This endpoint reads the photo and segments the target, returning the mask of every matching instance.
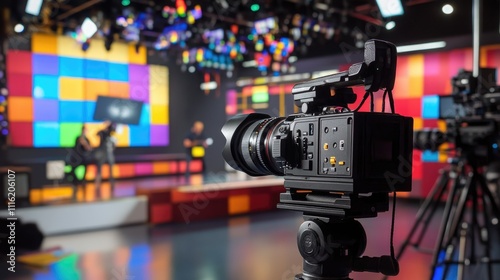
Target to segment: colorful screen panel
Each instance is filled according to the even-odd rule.
[[[81,50],[81,46],[69,37],[35,34],[32,38],[32,52],[12,50],[7,53],[7,71],[9,91],[9,119],[11,126],[11,145],[17,147],[72,147],[81,130],[82,124],[86,124],[91,144],[95,146],[100,143],[96,133],[104,126],[101,122],[93,120],[97,97],[102,96],[124,98],[144,102],[139,125],[119,125],[116,136],[118,147],[169,146],[168,69],[164,66],[146,64],[146,52],[143,47],[137,51],[135,46],[117,42],[113,44],[110,51],[105,50],[103,41],[93,40],[89,49],[85,52]]]

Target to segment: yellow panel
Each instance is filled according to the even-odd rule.
[[[168,79],[168,68],[163,66],[154,65],[150,65],[149,70],[150,75],[150,79],[149,81],[150,85],[167,85]]]
[[[168,105],[168,90],[167,86],[163,85],[150,85],[150,104],[155,105]]]
[[[445,150],[449,149],[449,145],[448,143],[444,143],[439,147],[438,160],[440,162],[447,162],[448,156]]]
[[[58,36],[57,39],[57,53],[61,56],[73,57],[77,57],[81,58],[84,57],[85,52],[81,49],[81,45],[74,39],[70,37],[66,36]]]
[[[410,77],[409,80],[409,92],[408,96],[412,98],[418,97],[422,97],[423,95],[423,85],[424,85],[423,81],[423,77]]]
[[[413,128],[415,130],[422,129],[423,127],[423,119],[421,118],[414,117],[413,119],[414,123]]]
[[[8,104],[9,108],[8,113],[8,119],[11,121],[25,121],[29,122],[33,121],[33,99],[30,97],[8,97]]]
[[[237,195],[233,196],[228,197],[228,210],[229,214],[239,214],[248,212],[250,208],[250,197],[247,195]]]
[[[90,43],[89,47],[85,53],[85,58],[89,59],[107,61],[108,55],[108,53],[104,46],[104,41],[100,39],[93,39]]]
[[[117,147],[128,147],[129,145],[129,126],[127,125],[120,125],[120,129],[113,135],[117,140]]]
[[[129,61],[129,57],[128,46],[127,44],[115,42],[116,43],[113,43],[109,52],[108,53],[108,61],[113,62],[128,63]]]
[[[164,105],[151,105],[151,123],[154,124],[168,124],[169,122],[168,111],[168,107]]]
[[[128,51],[129,63],[137,64],[141,64],[143,65],[147,63],[147,58],[146,47],[142,46],[139,47],[138,51],[137,53],[135,45],[132,44],[128,46]]]
[[[438,120],[437,123],[439,130],[443,132],[447,131],[447,125],[445,120]]]
[[[85,79],[84,85],[85,89],[85,99],[88,100],[93,101],[97,100],[97,96],[101,95],[102,96],[108,96],[109,94],[109,85],[108,81],[103,80]]]
[[[84,88],[84,80],[80,78],[74,78],[62,77],[59,79],[60,99],[67,100],[83,100],[85,99]]]
[[[45,34],[33,34],[32,37],[32,52],[37,53],[53,54],[56,55],[57,53],[57,49],[58,45],[57,40],[57,36],[53,35]]]
[[[87,123],[86,126],[87,132],[87,136],[92,147],[94,147],[94,148],[99,146],[100,139],[99,138],[97,135],[98,132],[104,127],[102,123]]]

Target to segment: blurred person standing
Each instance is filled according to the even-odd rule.
[[[205,159],[204,161],[205,154],[205,150],[208,146],[207,139],[203,133],[204,127],[203,122],[199,121],[195,121],[190,131],[184,139],[183,144],[186,149],[187,162],[186,167],[186,176],[190,176],[190,165],[192,160],[195,159],[202,161],[202,172],[205,176]]]
[[[98,148],[96,148],[95,157],[97,164],[97,168],[95,182],[96,192],[100,187],[102,179],[102,167],[104,163],[108,163],[109,167],[109,179],[111,186],[111,191],[115,190],[114,189],[114,185],[113,166],[115,162],[114,154],[113,152],[116,145],[113,137],[112,136],[116,129],[116,124],[109,121],[104,122],[104,128],[97,133],[100,140]]]
[[[69,155],[67,159],[67,163],[71,166],[71,170],[68,174],[68,178],[72,184],[74,188],[73,194],[75,198],[76,192],[76,187],[80,184],[86,185],[85,179],[87,167],[88,162],[89,162],[92,149],[89,139],[87,137],[87,129],[85,125],[82,126],[81,134],[76,138],[74,146]],[[83,175],[81,179],[78,178],[76,174],[76,169],[81,166],[83,166]]]

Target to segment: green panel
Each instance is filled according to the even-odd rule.
[[[268,92],[256,92],[252,94],[252,102],[255,103],[265,103],[269,101],[269,96]]]
[[[72,169],[71,165],[66,165],[64,169],[65,174],[66,173],[70,173]]]
[[[75,174],[78,180],[82,181],[85,173],[85,168],[87,168],[83,165],[80,165],[75,168]]]
[[[83,123],[61,123],[60,126],[60,146],[63,147],[73,147],[75,146],[76,138],[81,134],[82,124]]]

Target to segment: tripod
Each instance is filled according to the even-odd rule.
[[[445,279],[452,265],[458,265],[457,274],[457,279],[463,279],[465,265],[483,263],[487,264],[488,279],[493,280],[492,264],[500,261],[491,259],[491,244],[490,235],[491,227],[497,225],[500,217],[499,206],[488,187],[484,176],[473,155],[472,156],[451,159],[450,169],[442,169],[438,178],[430,193],[417,213],[417,218],[408,235],[397,254],[397,260],[401,257],[409,244],[420,250],[420,245],[439,204],[448,189],[448,193],[433,257],[431,279],[441,276],[436,273],[436,268],[443,267],[441,279]],[[476,239],[477,235],[484,248],[485,257],[478,259],[476,252]],[[469,204],[471,215],[467,222],[465,215]],[[415,242],[412,242],[414,235],[420,230]],[[452,260],[458,252],[458,261]],[[440,253],[444,251],[444,256]]]

